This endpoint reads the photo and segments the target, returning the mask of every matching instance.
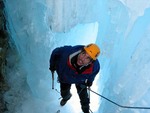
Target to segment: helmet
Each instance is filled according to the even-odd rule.
[[[100,53],[100,48],[95,44],[90,44],[86,46],[85,45],[84,49],[90,57],[94,60],[96,60],[98,56]]]

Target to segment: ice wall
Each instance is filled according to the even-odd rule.
[[[99,16],[98,17],[99,10],[97,10],[99,2],[98,0],[83,0],[85,1],[77,0],[46,0],[47,6],[48,6],[49,14],[49,24],[52,30],[54,31],[61,32],[65,32],[69,30],[75,26],[79,23],[90,23],[94,22],[98,20]]]
[[[24,112],[32,113],[45,112],[45,111],[47,107],[47,111],[53,110],[50,108],[52,107],[48,107],[54,99],[53,95],[57,95],[57,93],[50,94],[51,87],[50,85],[51,81],[50,74],[48,70],[49,63],[48,62],[50,51],[50,46],[51,48],[54,42],[53,39],[53,34],[49,29],[49,27],[46,22],[46,8],[43,4],[38,1],[37,2],[28,0],[22,0],[24,1],[17,0],[13,1],[9,1],[5,0],[6,15],[8,20],[7,20],[9,24],[7,26],[10,33],[11,39],[10,43],[12,48],[16,48],[17,53],[18,55],[11,53],[10,54],[7,59],[8,63],[7,76],[7,80],[11,88],[5,95],[5,100],[7,103],[8,113],[26,113]],[[39,107],[42,103],[44,106]],[[46,99],[48,100],[44,103],[43,99],[44,100],[47,100]],[[51,99],[51,102],[47,101]]]
[[[51,74],[49,70],[49,60],[51,52],[55,47],[66,45],[87,44],[96,41],[98,28],[98,23],[94,21],[93,23],[85,24],[79,24],[81,20],[83,21],[83,19],[79,19],[83,16],[79,12],[84,7],[85,10],[89,10],[89,3],[78,1],[73,1],[77,4],[82,4],[81,7],[77,5],[77,9],[80,16],[77,16],[77,21],[73,22],[75,21],[69,17],[74,10],[76,13],[76,8],[71,10],[71,6],[69,11],[68,7],[70,0],[62,2],[61,0],[59,1],[51,0],[53,1],[35,0],[32,1],[28,0],[15,0],[11,1],[7,0],[5,2],[5,8],[8,24],[7,28],[10,33],[10,41],[11,47],[16,49],[17,56],[15,53],[10,53],[7,59],[8,63],[7,72],[7,80],[11,88],[5,95],[5,100],[8,104],[7,103],[8,109],[8,113],[12,112],[13,113],[46,113],[55,112],[60,108],[59,102],[60,100],[58,99],[60,96],[59,92],[51,89]],[[78,106],[72,106],[72,104],[69,104],[69,107],[64,107],[63,112],[67,113],[68,112],[81,112],[80,104],[78,102]],[[61,19],[60,10],[61,6],[66,9],[62,14],[64,14],[63,19]],[[56,83],[57,79],[57,74],[55,80],[55,87],[59,89],[59,84]],[[71,30],[73,24],[75,27]],[[87,20],[91,20],[88,17]],[[89,37],[87,41],[87,36]],[[76,27],[75,24],[78,24]],[[58,23],[57,25],[54,23]]]
[[[97,37],[97,42],[101,48],[101,55],[99,59],[101,63],[101,75],[99,79],[99,93],[103,92],[102,94],[107,97],[122,105],[133,106],[149,106],[150,102],[149,93],[149,80],[150,82],[149,74],[150,58],[149,54],[150,48],[149,44],[150,38],[150,24],[149,20],[150,16],[150,0],[107,0],[103,1],[97,0],[89,0],[85,1],[75,0],[72,1],[68,0],[38,0],[34,1],[26,0],[14,0],[16,1],[5,0],[6,8],[6,13],[8,17],[9,27],[8,27],[11,34],[12,40],[17,49],[19,56],[12,56],[12,54],[8,57],[8,61],[15,61],[16,65],[12,63],[8,70],[8,82],[12,85],[12,89],[6,93],[6,99],[10,104],[9,108],[12,112],[25,113],[29,112],[30,109],[30,113],[45,113],[50,112],[55,108],[48,106],[58,99],[55,95],[60,95],[56,93],[51,93],[51,81],[50,74],[48,70],[49,63],[48,65],[49,56],[53,48],[65,44],[69,44],[73,45],[78,44],[86,44],[91,42],[95,42]],[[102,99],[102,103],[99,109],[98,113],[149,113],[149,110],[138,110],[122,109]],[[87,31],[91,34],[89,39],[89,34],[85,31]],[[39,107],[42,103],[45,106]],[[88,22],[93,22],[89,24],[84,24]],[[33,109],[30,107],[34,104]],[[98,37],[97,33],[98,30]]]
[[[101,18],[100,23],[99,21],[100,26],[98,38],[98,43],[100,44],[103,51],[101,58],[102,72],[101,82],[104,86],[103,95],[109,98],[122,105],[133,106],[140,106],[142,107],[149,106],[150,99],[146,96],[149,92],[149,70],[147,70],[147,66],[149,66],[149,59],[150,61],[149,52],[150,46],[148,45],[149,39],[149,32],[150,22],[148,21],[150,17],[149,1],[138,1],[134,0],[130,1],[123,0],[117,1],[113,0],[109,0],[109,2],[103,2],[103,9],[105,13],[105,17]],[[99,112],[112,113],[149,113],[149,110],[144,110],[126,109],[120,108],[106,101],[102,101],[102,103]]]

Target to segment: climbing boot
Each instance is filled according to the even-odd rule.
[[[67,101],[71,98],[72,94],[70,94],[67,99],[63,99],[60,101],[60,105],[63,106],[67,103]]]

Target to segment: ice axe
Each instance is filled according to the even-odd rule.
[[[52,89],[54,89],[54,71],[50,72],[52,73]]]

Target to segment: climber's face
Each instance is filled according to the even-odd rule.
[[[92,58],[84,51],[80,53],[77,58],[77,64],[80,66],[89,64],[92,60]]]

